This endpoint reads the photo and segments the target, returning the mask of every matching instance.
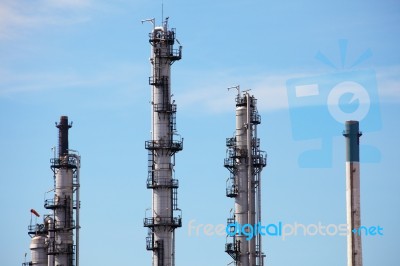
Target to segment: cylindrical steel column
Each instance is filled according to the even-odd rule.
[[[32,265],[39,266],[48,266],[47,246],[46,243],[46,236],[42,235],[37,235],[32,238],[30,246],[31,254]]]
[[[238,90],[238,94],[236,98],[236,129],[234,138],[228,138],[226,143],[228,157],[224,161],[224,166],[229,170],[231,175],[227,182],[226,196],[235,199],[234,215],[227,219],[230,232],[227,235],[233,238],[231,240],[227,239],[225,250],[234,260],[235,266],[262,266],[264,255],[262,251],[262,238],[258,233],[258,228],[261,223],[261,177],[260,173],[266,164],[265,152],[260,150],[260,142],[257,136],[257,125],[261,123],[261,119],[258,114],[256,100],[255,98],[247,93],[241,94],[239,86],[229,88],[234,88]],[[235,227],[231,226],[235,223]]]
[[[68,129],[72,126],[68,124],[68,117],[61,115],[60,122],[57,126],[59,130],[59,157],[56,161],[57,167],[55,168],[55,189],[54,202],[57,207],[54,211],[55,244],[55,252],[58,253],[54,255],[55,265],[72,265],[73,257],[73,230],[74,226],[73,221],[73,169],[71,168],[68,147]]]
[[[346,121],[344,135],[346,139],[346,195],[347,217],[347,224],[350,230],[359,229],[361,225],[360,204],[360,186],[359,143],[360,145],[359,138],[361,134],[359,130],[359,121]],[[362,266],[362,250],[361,235],[358,233],[354,233],[350,231],[347,236],[347,250],[348,266]]]
[[[248,140],[247,109],[246,105],[237,105],[236,110],[236,139],[237,159],[236,166],[237,164],[236,180],[238,188],[238,194],[235,198],[235,212],[236,222],[241,226],[249,224],[249,186],[248,163]],[[249,266],[249,244],[246,236],[242,234],[235,237],[239,244],[239,248],[242,255],[240,257],[240,266]]]
[[[168,29],[167,19],[162,27],[155,27],[150,34],[150,42],[152,46],[152,52],[150,61],[152,65],[152,75],[149,80],[152,87],[152,139],[146,142],[146,147],[149,151],[149,176],[147,182],[147,187],[152,189],[152,216],[145,218],[144,226],[150,227],[150,235],[147,239],[151,244],[147,245],[147,249],[153,251],[153,266],[174,266],[175,247],[174,242],[174,230],[181,225],[181,217],[174,217],[174,210],[178,210],[177,206],[176,191],[178,185],[177,180],[173,180],[174,154],[182,149],[182,141],[174,141],[175,127],[175,119],[176,105],[171,102],[171,66],[173,62],[181,59],[181,49],[177,50],[173,49],[175,38],[175,34],[174,29]]]

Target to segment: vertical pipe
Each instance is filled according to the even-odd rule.
[[[175,231],[173,231],[172,234],[172,266],[175,266]]]
[[[80,156],[75,154],[71,155],[71,156],[75,157],[77,163],[76,176],[76,185],[75,183],[76,189],[76,214],[75,212],[76,218],[76,235],[75,237],[76,241],[75,246],[76,244],[76,262],[75,266],[79,266],[79,250],[80,244],[79,246],[80,219]]]
[[[252,135],[251,112],[251,99],[250,95],[246,92],[246,108],[247,114],[246,112],[247,134],[247,160],[248,194],[248,223],[253,226],[255,225],[254,212],[254,190],[253,185],[254,183],[252,171]],[[255,237],[253,236],[248,242],[248,247],[249,265],[251,266],[255,264],[254,260],[255,250]]]
[[[261,174],[259,171],[257,174],[257,187],[255,192],[257,200],[257,205],[256,212],[257,218],[256,220],[258,225],[261,225],[262,216],[261,213]],[[262,238],[260,234],[257,234],[257,239],[256,244],[258,247],[258,260],[259,266],[263,266],[262,242]],[[258,140],[257,127],[256,125],[254,128],[254,138],[256,142]],[[257,146],[256,148],[257,152],[256,156],[260,156],[260,153]],[[255,105],[254,108],[256,108]]]
[[[54,237],[54,222],[53,218],[49,217],[48,216],[47,220],[49,231],[49,233],[48,237],[50,245],[53,245]],[[54,266],[54,255],[52,254],[50,255],[48,255],[48,266]]]
[[[359,154],[359,138],[361,134],[359,131],[359,121],[346,121],[344,135],[346,139],[346,194],[347,216],[347,223],[351,230],[360,228],[361,224],[360,209],[360,177]],[[348,266],[362,266],[362,251],[361,234],[349,232],[347,236],[347,250]]]
[[[257,177],[258,184],[257,191],[257,199],[258,201],[257,206],[258,204],[257,210],[258,218],[257,222],[260,226],[261,225],[262,217],[262,207],[261,196],[262,198],[261,190],[262,186],[261,177],[261,172],[258,172]],[[259,264],[260,266],[264,266],[262,248],[262,237],[259,233],[258,238],[257,244],[258,246],[258,258]],[[255,139],[258,140],[257,127],[255,127]],[[258,154],[256,155],[260,156],[260,153],[257,148]]]
[[[257,192],[258,198],[258,206],[257,210],[258,216],[257,224],[261,225],[261,218],[262,220],[261,213],[261,177],[259,172],[258,177],[258,188]],[[262,246],[262,239],[261,235],[258,234],[257,244],[258,246],[258,257],[259,265],[262,266],[264,265],[263,261]]]
[[[247,116],[246,105],[244,105],[245,96],[243,97],[239,94],[237,99],[238,99],[236,110],[236,146],[238,159],[237,165],[236,176],[238,187],[238,194],[235,198],[235,214],[236,222],[242,226],[249,223],[249,197],[248,193],[249,189],[248,162],[247,164],[248,156],[248,135],[246,130],[247,124]],[[238,260],[238,265],[243,266],[249,266],[249,244],[244,235],[237,235],[236,238],[239,242],[240,255]]]

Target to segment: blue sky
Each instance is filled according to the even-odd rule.
[[[223,166],[226,137],[231,137],[235,128],[234,93],[225,88],[239,84],[256,96],[262,120],[258,133],[262,148],[268,152],[268,165],[263,172],[263,222],[342,224],[346,222],[345,201],[345,155],[340,118],[360,119],[360,127],[363,132],[361,156],[361,187],[362,223],[367,226],[379,225],[384,228],[384,236],[363,237],[364,265],[397,265],[400,213],[398,166],[400,98],[400,4],[396,1],[255,1],[170,1],[164,0],[164,15],[170,17],[170,25],[177,28],[177,37],[183,46],[183,59],[172,66],[172,86],[178,108],[177,129],[184,138],[184,150],[177,154],[176,177],[180,179],[179,206],[183,211],[183,227],[177,230],[177,265],[225,265],[231,261],[224,251],[225,237],[189,235],[188,222],[194,219],[194,224],[225,224],[234,200],[225,197],[225,182],[230,173]],[[131,1],[57,0],[18,1],[4,0],[0,4],[0,199],[3,216],[1,223],[3,230],[0,255],[1,265],[16,265],[22,262],[30,241],[26,230],[30,220],[29,209],[34,208],[43,214],[45,192],[52,188],[53,182],[49,162],[52,147],[57,144],[57,130],[54,125],[61,115],[67,115],[74,122],[70,134],[70,147],[79,151],[82,157],[81,180],[81,265],[151,265],[151,253],[145,250],[146,231],[142,223],[145,211],[151,204],[151,191],[146,189],[147,157],[144,142],[150,138],[150,90],[147,79],[150,74],[148,33],[152,30],[150,24],[140,24],[142,19],[155,17],[158,25],[161,21],[161,1]],[[294,236],[285,240],[275,237],[266,237],[263,242],[267,265],[346,265],[346,237]],[[367,91],[354,99],[344,96],[335,104],[332,91],[342,82],[358,82]],[[319,84],[320,94],[314,98],[294,99],[291,84],[302,85]],[[351,117],[353,111],[363,105],[368,111],[365,116]],[[304,158],[302,153],[323,146],[322,153]],[[333,115],[332,106],[338,106],[339,115]],[[353,66],[364,52],[368,56]]]

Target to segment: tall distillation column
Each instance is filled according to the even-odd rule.
[[[58,154],[58,158],[55,151],[55,157],[50,160],[54,176],[54,194],[54,198],[45,200],[44,205],[46,209],[52,210],[52,214],[43,216],[43,224],[30,224],[28,228],[28,233],[32,238],[31,247],[32,261],[22,265],[59,266],[79,266],[79,217],[80,203],[79,194],[80,182],[79,184],[80,156],[75,151],[69,150],[68,139],[68,131],[72,124],[68,124],[68,116],[61,116],[60,121],[56,126],[59,130],[58,139],[59,139]],[[35,210],[30,210],[38,217],[40,216]]]
[[[360,228],[361,224],[360,205],[360,177],[359,154],[359,139],[362,134],[359,130],[359,121],[345,121],[345,130],[343,134],[346,139],[346,189],[347,221],[347,225],[350,226],[351,230]],[[362,266],[362,250],[361,235],[357,233],[353,234],[350,232],[347,236],[347,252],[348,266]]]
[[[175,36],[175,29],[168,29],[168,20],[165,20],[162,27],[154,27],[152,31],[149,35],[149,41],[152,47],[150,61],[152,65],[152,75],[149,79],[149,83],[152,87],[152,139],[145,142],[145,147],[148,151],[148,169],[147,188],[152,190],[152,208],[150,217],[146,216],[144,219],[144,225],[149,231],[146,240],[146,249],[153,251],[153,266],[175,266],[175,241],[174,237],[175,229],[181,226],[181,212],[177,205],[177,196],[178,180],[174,178],[175,153],[183,149],[183,139],[176,133],[176,105],[171,100],[171,65],[176,61],[181,59],[182,46],[178,49],[174,49]],[[150,20],[154,26],[154,19]]]
[[[242,266],[262,266],[264,258],[261,235],[255,233],[251,239],[239,232],[241,227],[246,224],[252,225],[254,229],[261,224],[261,171],[266,165],[266,156],[264,152],[260,150],[260,141],[257,135],[257,125],[261,123],[261,118],[257,110],[257,99],[246,92],[242,95],[237,85],[238,94],[236,98],[236,127],[235,136],[226,140],[227,152],[227,157],[224,161],[224,165],[230,172],[230,176],[227,181],[226,197],[235,198],[234,212],[227,222],[229,226],[234,224],[236,226],[229,228],[235,232],[229,236],[233,237],[228,239],[224,250],[234,259],[235,265]]]
[[[45,208],[54,210],[53,220],[55,220],[49,228],[50,233],[49,238],[48,254],[54,256],[54,266],[63,265],[71,266],[74,265],[79,266],[79,211],[80,207],[79,194],[79,180],[80,156],[70,152],[69,148],[68,131],[72,124],[68,124],[68,116],[61,116],[60,121],[56,126],[59,130],[59,134],[58,157],[51,159],[51,168],[53,171],[55,179],[55,193],[53,199],[45,201]],[[74,231],[76,228],[76,243],[74,243]],[[75,214],[76,222],[74,218],[74,209],[76,210]]]

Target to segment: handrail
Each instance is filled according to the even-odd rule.
[[[146,217],[148,218],[144,218],[144,227],[151,227],[162,226],[181,227],[182,225],[182,218],[180,217]]]

